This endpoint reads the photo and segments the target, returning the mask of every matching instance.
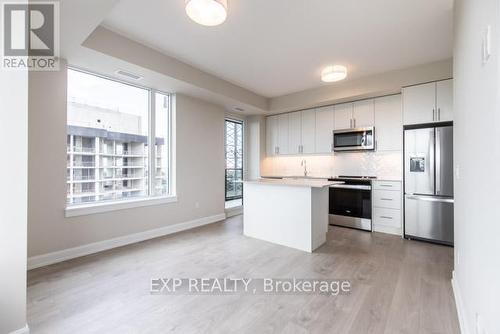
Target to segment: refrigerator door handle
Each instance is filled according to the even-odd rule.
[[[435,185],[436,194],[438,195],[441,194],[441,131],[438,127],[434,130],[436,131],[435,154],[436,155],[435,160],[435,176]]]
[[[408,199],[425,201],[434,202],[453,203],[454,203],[454,199],[452,198],[444,198],[428,196],[414,195],[406,195],[407,200]]]

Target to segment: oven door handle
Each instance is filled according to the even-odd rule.
[[[337,184],[335,185],[331,185],[330,188],[347,189],[368,190],[371,190],[371,186],[369,185],[353,185],[341,184]]]

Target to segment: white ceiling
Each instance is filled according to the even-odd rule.
[[[266,97],[275,97],[321,86],[320,71],[326,65],[336,63],[347,65],[351,79],[448,58],[452,56],[452,14],[453,0],[229,0],[229,13],[227,21],[221,26],[208,28],[196,24],[184,14],[184,0],[121,0],[112,10],[103,22],[105,26],[128,37],[233,83]]]

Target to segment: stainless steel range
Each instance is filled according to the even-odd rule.
[[[368,231],[372,231],[372,208],[371,181],[377,177],[369,176],[341,176],[329,180],[342,181],[345,183],[330,186],[329,207],[329,224],[359,229]]]

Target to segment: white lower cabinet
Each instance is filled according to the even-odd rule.
[[[373,190],[372,195],[373,203],[372,222],[374,231],[398,235],[402,235],[402,202],[401,183],[398,181],[374,181],[372,186]]]
[[[375,190],[373,194],[373,203],[374,207],[380,207],[394,209],[401,209],[401,194],[399,191],[383,190]]]
[[[374,227],[374,231],[392,234],[401,235],[402,228],[401,219],[401,210],[381,208],[375,208],[372,215]]]

